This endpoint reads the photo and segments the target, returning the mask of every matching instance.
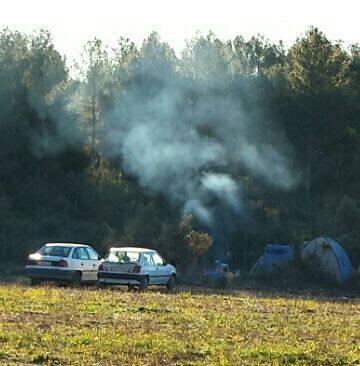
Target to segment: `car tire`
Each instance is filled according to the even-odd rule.
[[[135,285],[127,285],[128,290],[129,292],[133,292],[135,288]]]
[[[167,290],[168,292],[172,292],[174,289],[176,282],[176,278],[174,274],[172,274],[169,279],[166,285]]]
[[[80,272],[75,272],[72,278],[71,283],[74,287],[80,287],[82,284],[82,273]]]
[[[149,278],[150,277],[146,276],[145,277],[141,279],[139,286],[139,291],[143,292],[147,290],[149,285]]]

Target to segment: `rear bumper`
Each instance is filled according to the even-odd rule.
[[[24,272],[27,277],[32,278],[44,279],[55,280],[70,280],[73,278],[74,274],[77,271],[71,270],[66,270],[54,268],[55,269],[39,268],[29,267],[25,267]]]
[[[107,284],[111,284],[128,285],[126,284],[136,285],[140,283],[145,277],[145,275],[136,274],[128,273],[130,274],[124,273],[102,272],[103,271],[99,272],[98,271],[97,277],[98,275],[98,281],[101,283]]]

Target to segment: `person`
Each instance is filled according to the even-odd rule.
[[[130,263],[130,256],[129,258],[125,252],[125,255],[123,257],[123,261],[126,263]]]

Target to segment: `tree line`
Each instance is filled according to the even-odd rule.
[[[274,44],[260,35],[247,40],[240,36],[228,41],[219,40],[213,33],[194,37],[179,55],[154,32],[138,48],[131,40],[121,38],[115,48],[110,49],[97,38],[88,42],[78,63],[71,66],[55,48],[50,33],[45,31],[29,35],[6,29],[0,33],[0,249],[2,260],[23,260],[30,251],[49,241],[89,242],[103,254],[110,245],[122,243],[154,247],[184,270],[217,258],[220,249],[222,257],[237,266],[249,269],[267,243],[287,243],[300,244],[306,239],[322,235],[333,236],[341,242],[358,268],[360,261],[360,45],[345,47],[342,42],[329,40],[323,32],[312,26],[287,49],[280,43]],[[193,179],[182,172],[177,161],[167,161],[168,177],[176,176],[177,186],[161,187],[162,166],[155,172],[143,173],[155,161],[152,156],[148,162],[142,147],[127,149],[130,137],[122,138],[138,119],[154,119],[170,115],[163,128],[181,119],[181,126],[190,126],[203,141],[212,141],[226,147],[226,166],[220,161],[211,161],[212,169],[230,175],[241,187],[239,213],[229,215],[215,194],[207,204],[216,209],[214,225],[205,223],[177,198],[182,188],[181,179]],[[241,132],[253,141],[254,151],[244,148]],[[201,176],[208,167],[204,164],[195,172]],[[244,158],[236,161],[238,147]],[[243,119],[247,122],[240,128],[237,122]],[[267,157],[258,161],[259,152]],[[236,138],[228,144],[234,131]],[[200,112],[205,104],[206,113]],[[149,142],[144,134],[144,144]]]

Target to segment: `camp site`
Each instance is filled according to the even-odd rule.
[[[0,13],[0,365],[13,366],[225,366],[288,365],[331,366],[360,365],[360,53],[359,0],[330,1],[142,0],[133,1],[57,0],[3,0]]]

